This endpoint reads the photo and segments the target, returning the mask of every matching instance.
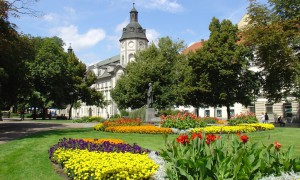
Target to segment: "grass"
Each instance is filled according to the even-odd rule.
[[[42,132],[3,144],[0,144],[1,153],[0,154],[0,180],[38,180],[42,179],[53,180],[60,180],[64,179],[63,177],[58,175],[55,171],[52,164],[48,158],[48,149],[53,145],[57,143],[59,139],[64,137],[81,138],[110,138],[121,139],[130,144],[135,142],[141,146],[149,149],[158,151],[164,147],[164,140],[162,135],[157,135],[121,133],[111,133],[91,130],[93,128],[86,128],[82,129],[54,130],[52,131]],[[276,128],[276,130],[252,133],[248,134],[250,141],[258,141],[267,144],[272,143],[276,140],[280,142],[283,146],[283,150],[286,150],[289,145],[294,145],[295,149],[295,156],[300,158],[300,142],[298,138],[300,134],[299,128]],[[168,140],[176,139],[177,135],[169,135]]]

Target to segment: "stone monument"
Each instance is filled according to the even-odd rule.
[[[146,122],[153,122],[153,121],[155,118],[155,109],[153,107],[153,94],[152,83],[149,83],[149,86],[147,94],[147,101],[146,114],[145,118]]]

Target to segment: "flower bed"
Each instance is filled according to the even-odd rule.
[[[120,139],[103,139],[87,138],[83,138],[81,139],[75,139],[79,141],[79,140],[83,140],[85,142],[89,142],[99,144],[103,144],[104,142],[108,142],[114,144],[120,144],[124,143],[122,144],[126,143],[122,140]]]
[[[92,140],[91,138],[81,139],[67,139],[65,138],[60,140],[57,144],[51,147],[49,151],[49,158],[55,163],[57,163],[63,167],[65,171],[71,179],[148,179],[155,174],[159,166],[150,158],[148,156],[150,150],[142,148],[135,144],[131,145],[123,143],[113,143],[116,142],[124,142],[118,139],[98,139]],[[103,143],[100,142],[103,140]]]
[[[250,112],[246,112],[246,113],[235,114],[229,121],[228,119],[228,124],[231,125],[243,124],[256,123],[258,122],[258,118],[257,120],[255,113]]]
[[[185,129],[199,127],[205,127],[207,124],[207,122],[202,120],[201,119],[200,117],[196,117],[196,115],[188,113],[183,113],[185,114],[179,113],[176,115],[161,116],[161,123],[160,121],[161,127],[175,128],[180,129]]]
[[[111,120],[103,122],[103,124],[104,128],[112,126],[138,126],[142,124],[142,120],[137,118],[136,119],[124,118],[119,118],[115,120]]]
[[[171,134],[174,132],[169,128],[163,128],[155,126],[150,125],[147,125],[143,126],[113,126],[105,128],[105,131],[109,132],[124,133],[137,133],[154,134]]]
[[[251,124],[240,124],[237,126],[249,126],[254,127],[257,131],[262,130],[272,130],[276,127],[272,124],[268,124],[258,123],[255,123]]]
[[[169,179],[250,179],[259,179],[270,175],[279,176],[285,172],[300,172],[300,159],[292,157],[292,146],[285,153],[281,149],[281,144],[276,142],[267,146],[263,145],[261,146],[256,143],[252,144],[246,134],[242,134],[227,136],[219,136],[212,134],[196,133],[191,135],[184,134],[180,135],[171,143],[166,143],[167,148],[162,150],[160,154],[168,164],[166,168],[166,172]]]
[[[191,130],[190,132],[195,133],[205,131],[203,132],[210,133],[228,133],[247,132],[254,132],[257,130],[253,127],[249,126],[244,126],[240,125],[242,126],[209,126],[202,128],[196,128]]]

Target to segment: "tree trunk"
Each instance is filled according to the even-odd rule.
[[[36,120],[37,114],[36,115],[37,111],[36,113],[36,107],[34,107],[33,113],[32,118],[33,116],[33,120]]]
[[[69,116],[68,119],[71,120],[72,113],[71,115],[72,111],[73,105],[72,103],[70,106],[69,112]]]
[[[47,117],[47,108],[44,108],[43,106],[42,110],[43,114],[42,112],[42,118],[44,121]]]
[[[226,106],[227,110],[227,120],[231,119],[230,118],[230,105],[228,105]]]
[[[0,110],[0,121],[3,121],[1,108]]]

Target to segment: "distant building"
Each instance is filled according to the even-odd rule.
[[[120,39],[120,54],[99,62],[88,67],[88,71],[89,70],[93,71],[96,75],[97,79],[96,83],[92,86],[97,90],[102,92],[105,99],[108,103],[107,107],[102,108],[94,106],[87,106],[83,103],[80,109],[72,109],[72,117],[95,116],[100,116],[105,118],[110,117],[115,114],[119,113],[117,106],[112,99],[110,94],[110,90],[115,87],[117,81],[124,72],[124,69],[129,62],[134,61],[134,54],[138,51],[142,50],[148,47],[148,40],[146,36],[146,30],[142,28],[138,21],[138,13],[133,4],[133,7],[130,12],[130,22],[123,30],[122,35]]]
[[[261,114],[267,112],[270,118],[269,122],[275,121],[275,118],[281,116],[285,118],[288,122],[295,121],[299,107],[297,102],[294,97],[289,97],[281,102],[273,104],[268,104],[268,100],[264,97],[264,93],[262,90],[257,96],[257,100],[247,107],[247,108],[241,104],[236,103],[230,108],[230,112],[232,115],[241,113],[250,112],[256,113],[258,119],[260,119]],[[211,107],[201,108],[197,109],[191,106],[181,106],[177,109],[193,112],[203,117],[209,116],[212,117],[216,117],[224,119],[228,118],[227,117],[227,111],[226,107],[215,107],[217,108]],[[195,43],[186,48],[186,49],[182,52],[186,54],[190,52],[195,52],[197,49],[202,48],[205,41],[201,39],[201,41]],[[241,30],[247,26],[249,15],[245,14],[242,18],[238,24],[238,28]],[[250,62],[250,70],[255,71],[260,71],[259,67],[253,63]]]

